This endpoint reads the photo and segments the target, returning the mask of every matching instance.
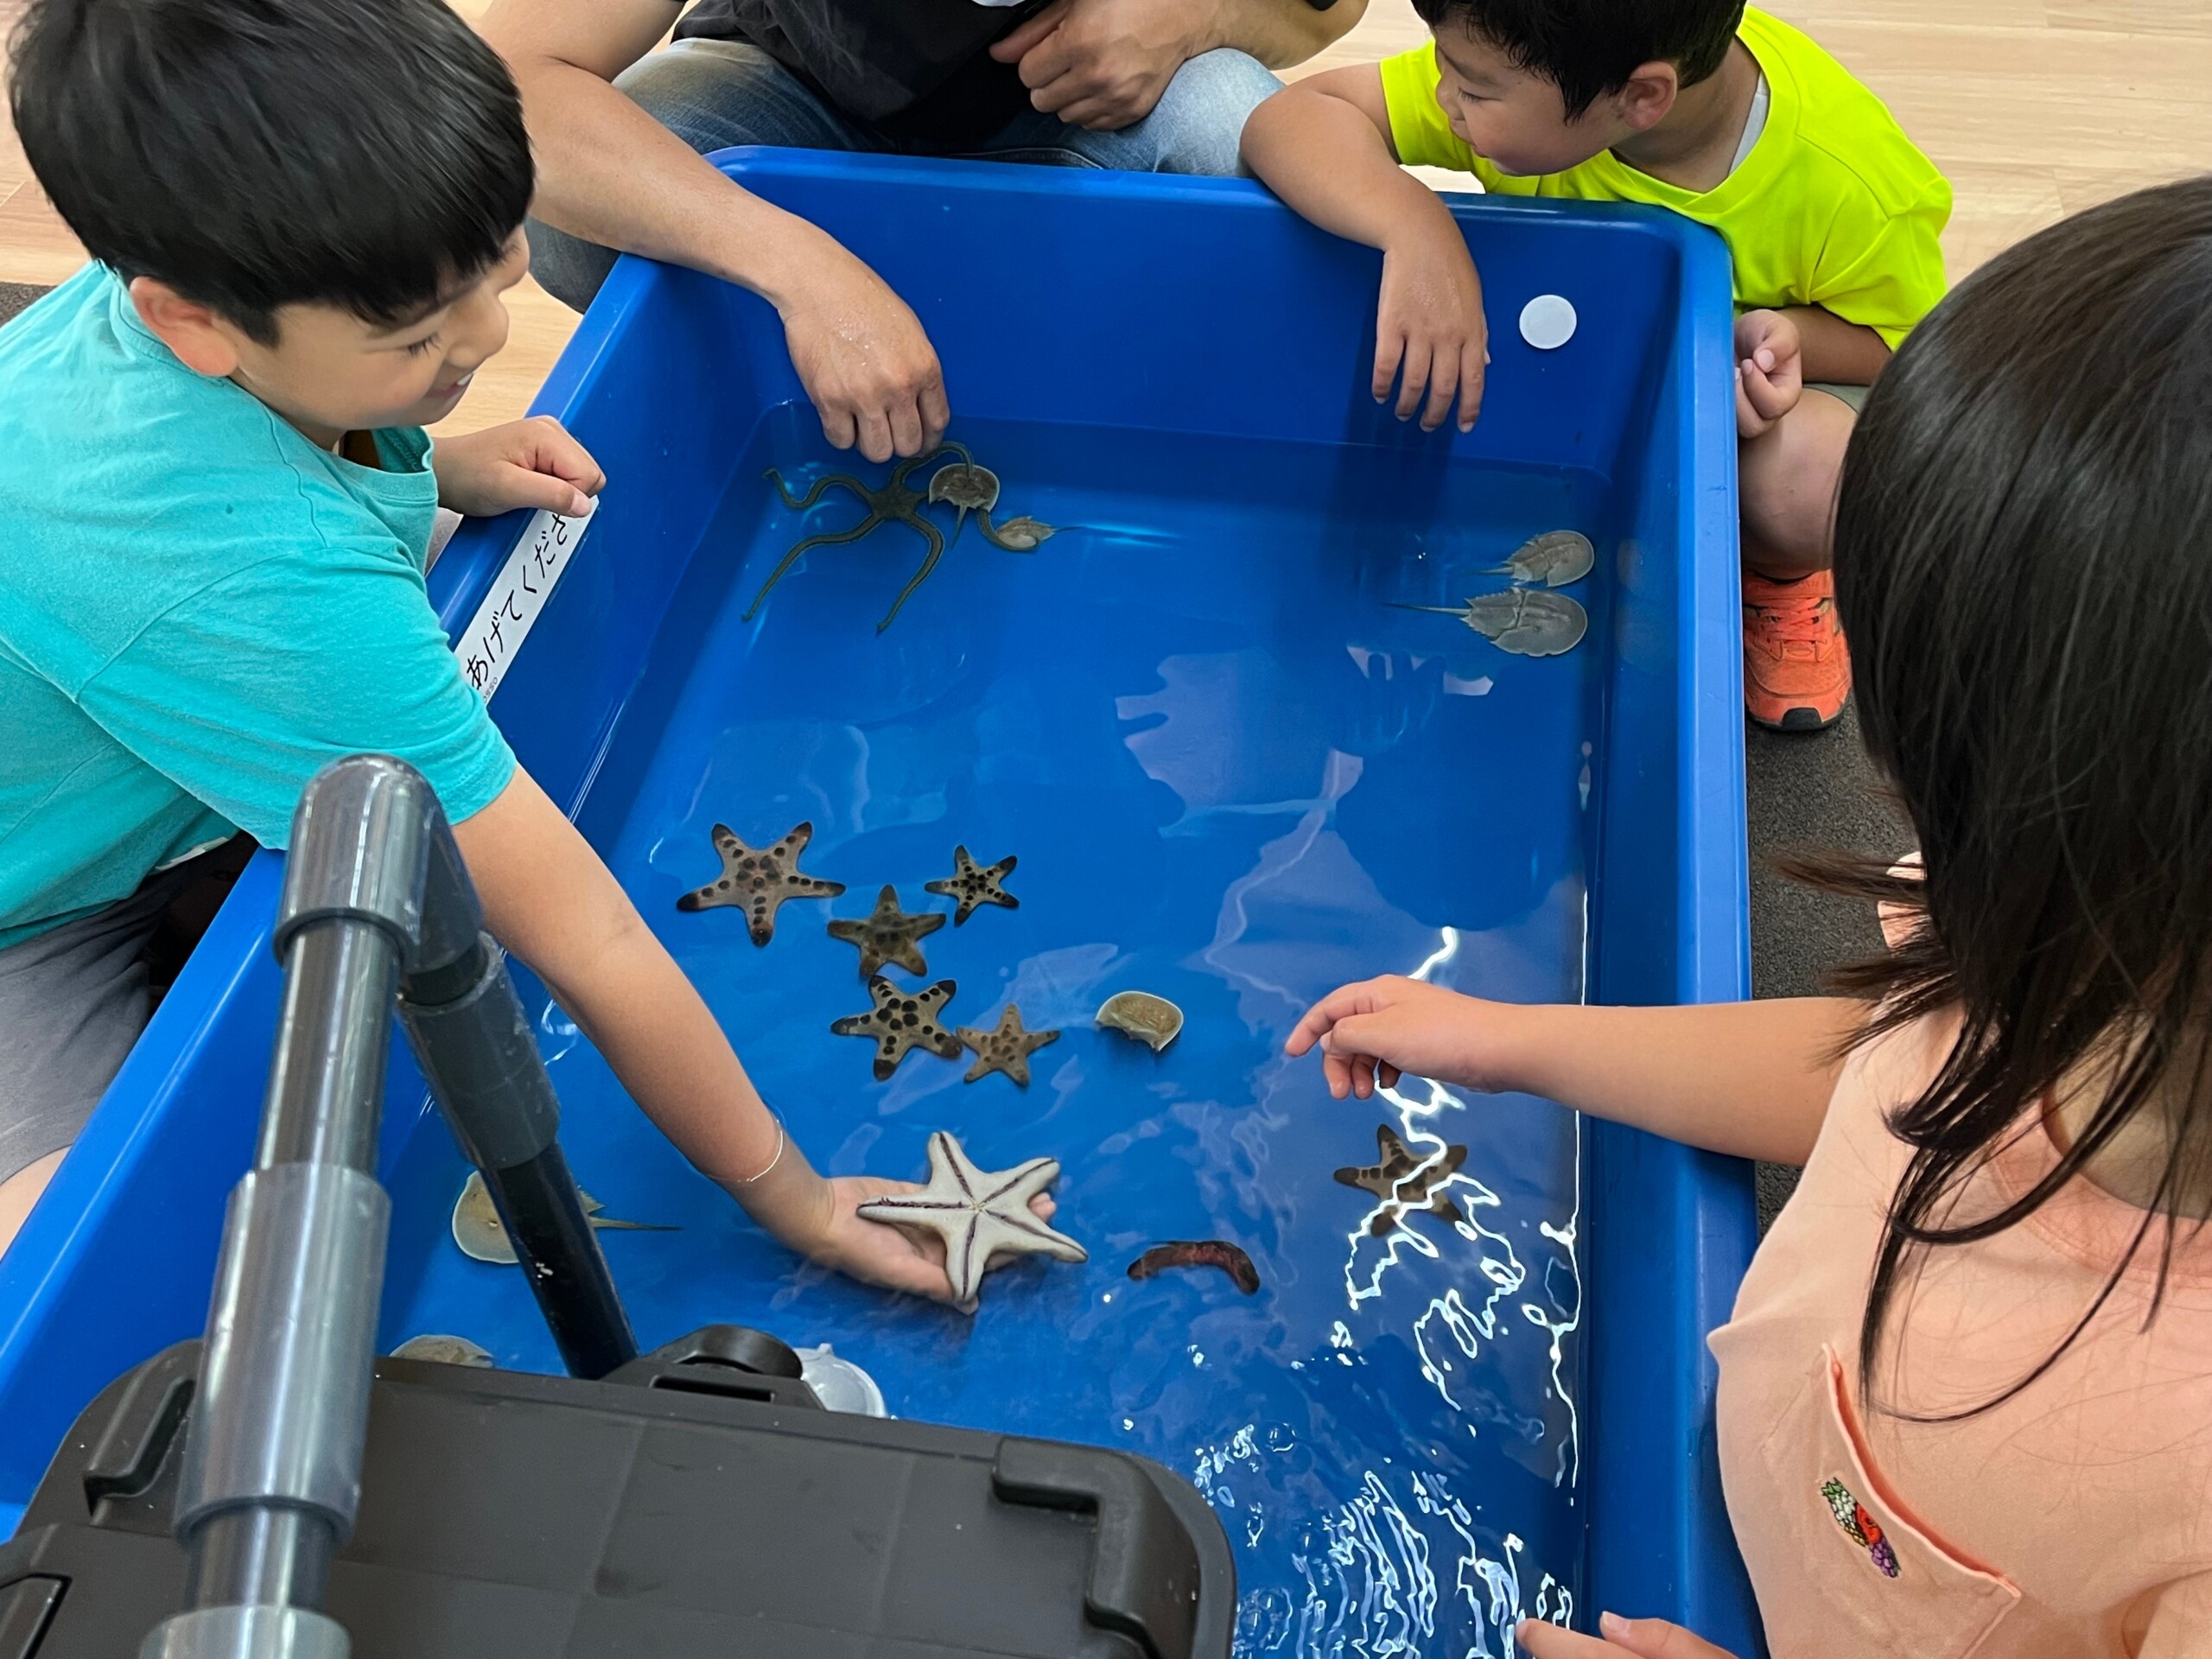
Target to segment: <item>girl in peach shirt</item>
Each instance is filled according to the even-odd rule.
[[[1729,1510],[1776,1659],[2170,1659],[2212,1655],[2212,178],[2142,193],[2074,219],[2015,248],[1964,283],[1905,343],[1876,390],[1848,450],[1837,514],[1836,575],[1869,750],[1913,818],[1926,876],[1828,862],[1829,885],[1915,908],[1891,954],[1845,976],[1848,996],[1684,1008],[1508,1007],[1395,978],[1344,987],[1307,1014],[1289,1048],[1320,1048],[1332,1092],[1365,1096],[1405,1071],[1482,1090],[1526,1091],[1712,1150],[1807,1166],[1711,1344],[1720,1365],[1717,1442]],[[1605,1614],[1598,1637],[1528,1623],[1521,1643],[1536,1659],[1709,1659],[1719,1650],[1674,1625]]]

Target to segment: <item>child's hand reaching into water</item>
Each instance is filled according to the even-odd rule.
[[[1736,397],[1739,436],[1748,439],[1764,435],[1797,404],[1802,391],[1802,340],[1796,321],[1780,312],[1770,309],[1748,311],[1736,321],[1733,349],[1737,359]]]
[[[1377,319],[1377,343],[1371,390],[1378,404],[1387,399],[1395,379],[1400,386],[1395,410],[1401,421],[1418,416],[1423,430],[1442,427],[1458,397],[1459,430],[1471,431],[1478,414],[1489,358],[1481,283],[1471,254],[1454,219],[1440,209],[1402,224],[1385,247]]]
[[[1659,1619],[1629,1620],[1609,1612],[1600,1615],[1601,1637],[1584,1636],[1538,1619],[1522,1619],[1516,1632],[1516,1642],[1530,1659],[1621,1659],[1624,1655],[1637,1659],[1733,1659],[1732,1656],[1678,1625]]]
[[[1369,1099],[1377,1088],[1394,1088],[1403,1072],[1491,1093],[1516,1088],[1505,1041],[1520,1011],[1510,1005],[1489,1003],[1410,978],[1389,976],[1341,987],[1306,1013],[1285,1046],[1294,1058],[1319,1046],[1332,1096]]]

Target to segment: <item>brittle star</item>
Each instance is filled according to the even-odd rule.
[[[963,446],[948,442],[925,454],[901,461],[882,490],[871,489],[861,479],[845,474],[827,474],[817,479],[804,497],[794,496],[774,467],[764,475],[774,484],[785,506],[800,512],[813,507],[830,486],[842,486],[855,494],[869,509],[867,518],[849,531],[809,536],[788,550],[741,619],[748,621],[757,613],[768,594],[804,552],[817,547],[858,542],[883,524],[897,522],[909,525],[923,536],[929,546],[928,555],[876,628],[880,633],[888,627],[906,601],[933,570],[947,549],[942,531],[918,512],[926,497],[906,481],[915,469],[951,454],[972,466],[972,458]]]

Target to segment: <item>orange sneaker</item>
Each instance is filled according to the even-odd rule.
[[[1793,582],[1776,582],[1746,570],[1743,576],[1744,674],[1747,712],[1753,721],[1767,728],[1783,731],[1815,731],[1830,726],[1840,716],[1851,692],[1851,672],[1846,643],[1835,615],[1832,573],[1821,571]]]

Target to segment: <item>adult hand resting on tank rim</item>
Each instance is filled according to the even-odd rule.
[[[1233,174],[1244,117],[1277,87],[1268,69],[1300,63],[1351,29],[1367,0],[702,0],[684,16],[673,0],[494,0],[480,29],[507,61],[523,93],[539,172],[530,236],[541,282],[581,310],[623,250],[698,269],[761,294],[782,316],[791,359],[831,444],[880,462],[933,448],[950,419],[942,368],[918,318],[865,264],[817,227],[753,195],[701,158],[737,143],[1014,159],[1151,171]],[[673,23],[680,38],[654,50]]]

